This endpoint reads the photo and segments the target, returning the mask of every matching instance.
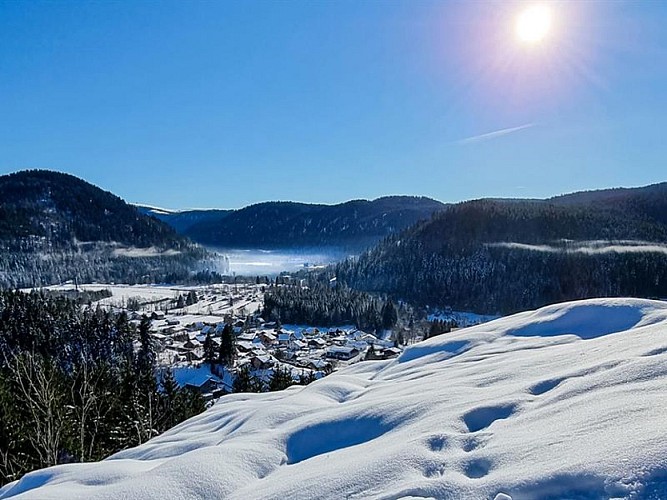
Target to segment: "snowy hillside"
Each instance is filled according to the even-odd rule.
[[[550,306],[437,337],[407,349],[398,360],[359,363],[305,387],[294,387],[281,393],[226,396],[211,409],[147,443],[98,463],[65,465],[35,472],[0,490],[0,498],[79,499],[102,498],[234,498],[508,498],[667,498],[667,303],[634,299],[598,299]]]

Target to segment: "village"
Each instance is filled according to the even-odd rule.
[[[252,376],[267,382],[276,370],[282,370],[290,373],[295,382],[305,379],[318,379],[341,367],[368,359],[381,360],[398,356],[402,350],[389,337],[389,331],[382,338],[349,325],[322,327],[311,325],[282,325],[278,322],[267,322],[260,316],[263,304],[264,284],[237,283],[202,286],[189,286],[92,284],[78,285],[78,290],[89,291],[108,290],[111,296],[98,300],[98,305],[119,311],[125,310],[136,326],[144,315],[151,319],[150,332],[157,355],[158,369],[171,369],[178,384],[200,392],[209,401],[232,391],[233,381],[239,370],[247,368]],[[224,328],[228,324],[232,325],[236,354],[235,361],[231,367],[211,367],[204,359],[204,345],[208,335],[217,351]],[[50,287],[50,289],[65,291],[74,285],[69,284]]]

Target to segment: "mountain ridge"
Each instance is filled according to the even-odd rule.
[[[452,205],[433,216],[387,238],[358,258],[340,263],[332,271],[343,282],[354,288],[386,294],[413,303],[486,313],[509,313],[557,302],[599,296],[618,296],[629,295],[647,297],[667,296],[667,224],[662,208],[667,202],[667,182],[648,189],[650,196],[643,189],[622,191],[622,197],[615,196],[613,201],[602,203],[597,195],[576,199],[569,198],[556,203],[549,201],[475,200]]]
[[[0,255],[0,286],[17,287],[32,287],[76,279],[80,281],[142,281],[163,280],[169,277],[184,277],[203,259],[207,258],[207,252],[176,232],[165,223],[144,215],[119,197],[72,175],[48,170],[28,170],[0,176]]]
[[[315,204],[286,201],[271,201],[254,204],[235,210],[192,210],[173,213],[162,213],[143,207],[144,212],[168,223],[182,234],[201,244],[225,248],[261,247],[265,248],[322,247],[352,247],[360,250],[374,244],[382,238],[431,215],[447,205],[426,197],[402,196],[385,196],[372,200],[357,199],[337,204]]]

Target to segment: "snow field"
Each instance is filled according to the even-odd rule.
[[[228,395],[210,409],[141,446],[123,451],[99,463],[63,465],[32,473],[0,490],[0,498],[115,498],[193,499],[198,498],[383,498],[480,498],[502,500],[558,498],[667,498],[667,303],[636,299],[593,299],[550,306],[436,337],[409,348],[396,360],[358,363],[307,386],[295,386],[278,393]]]

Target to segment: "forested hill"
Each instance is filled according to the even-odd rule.
[[[207,256],[206,252],[162,222],[142,214],[118,197],[71,175],[46,170],[31,170],[0,176],[0,283],[0,287],[39,286],[72,279],[84,281],[160,281],[184,278]]]
[[[195,241],[207,245],[222,247],[250,248],[337,247],[363,249],[394,233],[430,216],[446,206],[440,202],[425,197],[393,196],[372,200],[355,200],[335,205],[324,205],[289,202],[269,202],[257,204],[229,212],[223,211],[213,211],[181,212],[170,215],[164,212],[155,215]],[[198,221],[190,225],[182,223],[187,218],[200,217]]]
[[[17,245],[24,246],[28,243],[46,248],[69,248],[83,242],[112,242],[135,247],[157,247],[165,249],[179,249],[189,245],[189,241],[179,235],[168,225],[139,213],[136,208],[112,194],[69,174],[42,170],[28,170],[0,177],[0,240],[4,248],[11,248]]]
[[[622,203],[602,203],[598,197],[550,201],[479,200],[454,205],[426,221],[388,238],[358,259],[342,263],[335,269],[340,281],[356,288],[383,293],[418,304],[467,310],[484,313],[505,313],[537,307],[549,303],[588,297],[611,296],[667,297],[667,226],[661,222],[658,208],[666,199],[658,195],[653,202],[641,192],[637,200],[625,192]]]
[[[143,205],[135,205],[140,213],[151,216],[166,223],[180,234],[185,234],[190,228],[196,224],[210,221],[216,223],[233,212],[233,210],[213,209],[204,209],[182,210],[177,211],[173,210],[169,210]]]
[[[561,205],[572,205],[606,207],[621,210],[626,213],[630,213],[643,218],[647,218],[663,224],[667,224],[667,182],[636,188],[622,188],[588,191],[574,193],[552,198],[548,201]]]

